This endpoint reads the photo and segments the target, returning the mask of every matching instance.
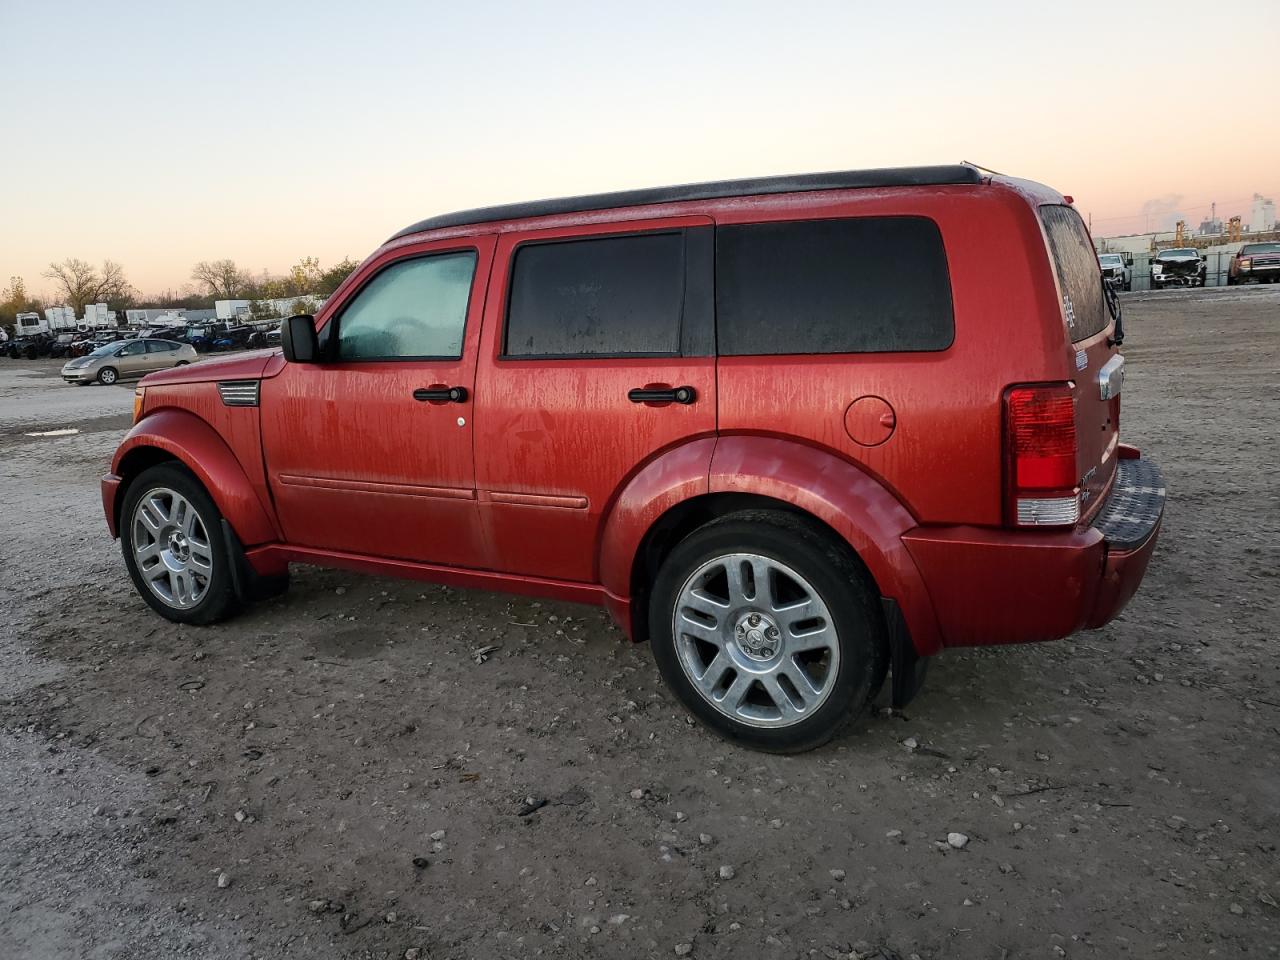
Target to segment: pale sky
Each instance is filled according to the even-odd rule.
[[[1196,226],[1216,199],[1220,216],[1245,213],[1255,191],[1280,200],[1280,127],[1274,109],[1260,110],[1280,74],[1280,2],[1251,3],[1243,20],[1208,2],[1004,3],[911,2],[568,3],[416,2],[169,2],[0,0],[0,118],[0,287],[19,274],[33,293],[52,289],[40,275],[53,259],[118,260],[143,294],[183,286],[197,260],[231,257],[246,269],[280,271],[303,256],[362,259],[397,229],[429,215],[472,206],[553,196],[732,177],[970,160],[1071,193],[1098,235],[1139,230],[1177,210]]]

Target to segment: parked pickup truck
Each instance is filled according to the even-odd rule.
[[[1103,253],[1098,255],[1103,277],[1119,289],[1130,292],[1132,281],[1132,258],[1124,255],[1112,253]]]
[[[1151,262],[1151,289],[1162,289],[1169,286],[1205,287],[1207,277],[1207,263],[1199,251],[1193,248],[1177,248],[1159,251]]]
[[[1271,283],[1280,280],[1280,242],[1246,244],[1232,259],[1229,268],[1227,285],[1235,285],[1250,281]]]
[[[285,590],[293,562],[604,605],[631,638],[648,641],[661,676],[694,716],[723,737],[777,753],[814,748],[863,711],[890,674],[893,703],[906,704],[918,688],[929,657],[948,647],[1049,640],[1111,622],[1138,589],[1157,541],[1166,493],[1159,469],[1118,436],[1125,363],[1119,301],[1103,278],[1084,222],[1068,200],[1050,188],[958,165],[728,181],[516,204],[431,217],[396,233],[347,279],[317,315],[287,319],[280,346],[149,375],[136,391],[135,422],[102,482],[102,504],[137,592],[159,615],[180,623],[213,624],[245,601]]]

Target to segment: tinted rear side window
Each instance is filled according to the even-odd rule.
[[[1063,295],[1063,307],[1072,341],[1077,342],[1092,337],[1108,326],[1109,314],[1105,303],[1098,260],[1084,224],[1079,215],[1073,208],[1062,205],[1045,205],[1039,209],[1049,243],[1049,250]]]
[[[940,230],[931,219],[915,217],[866,218],[736,225],[717,228],[717,324],[719,352],[723,355],[770,355],[944,350],[953,342],[954,326],[950,281]]]
[[[516,251],[512,274],[505,347],[507,357],[572,357],[576,356],[679,355],[684,294],[684,234],[672,232],[524,245]]]

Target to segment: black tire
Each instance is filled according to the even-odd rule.
[[[118,371],[113,367],[107,366],[100,369],[97,375],[97,382],[105,386],[109,386],[117,383],[119,378]]]
[[[677,544],[665,559],[654,582],[650,602],[650,637],[655,660],[666,683],[699,721],[727,740],[758,750],[776,753],[796,753],[816,748],[829,740],[862,712],[883,681],[888,660],[888,638],[876,591],[867,573],[850,548],[808,517],[773,511],[742,511],[708,523]],[[752,553],[786,565],[807,580],[830,613],[837,636],[839,663],[831,691],[810,715],[788,726],[759,727],[731,718],[713,706],[694,686],[681,663],[674,634],[673,617],[679,595],[688,580],[704,563],[732,553]]]
[[[127,569],[138,593],[149,606],[163,617],[174,622],[198,625],[208,625],[224,619],[236,611],[238,605],[232,575],[233,560],[224,537],[221,514],[198,479],[184,467],[175,463],[164,463],[145,470],[130,483],[124,498],[119,519],[120,545]],[[212,558],[212,572],[203,595],[196,604],[182,609],[169,605],[154,593],[145,580],[135,558],[134,541],[134,514],[139,502],[147,495],[162,488],[177,492],[194,507],[207,534]]]
[[[38,358],[39,352],[38,348],[34,345],[28,345],[23,352],[26,359],[30,360],[34,360]]]

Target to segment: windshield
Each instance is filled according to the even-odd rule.
[[[100,347],[92,351],[88,356],[93,357],[103,357],[111,355],[119,348],[120,344],[116,343],[112,343]]]
[[[1168,249],[1158,255],[1164,257],[1193,257],[1198,256],[1197,250],[1190,248]]]
[[[1267,253],[1280,253],[1280,243],[1260,243],[1258,244],[1250,244],[1243,247],[1241,251],[1241,255],[1247,255]]]
[[[1119,265],[1123,263],[1122,257],[1114,254],[1101,254],[1100,259],[1101,263],[1105,265]]]

